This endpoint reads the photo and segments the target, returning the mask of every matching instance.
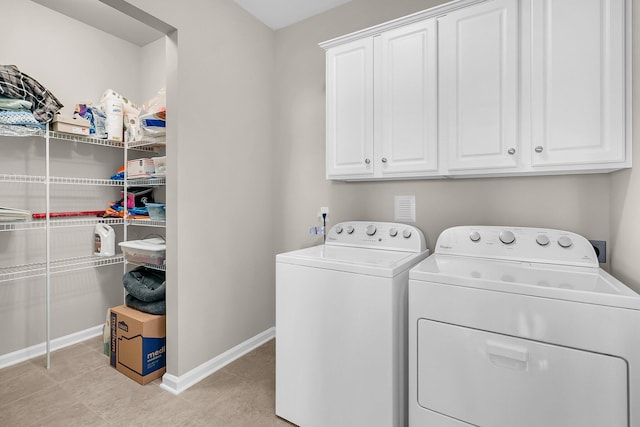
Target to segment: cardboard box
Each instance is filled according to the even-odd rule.
[[[127,172],[127,177],[131,179],[136,178],[147,178],[151,176],[155,172],[155,168],[154,161],[150,158],[139,158],[141,159],[130,160],[128,161]]]
[[[52,130],[65,133],[77,134],[78,135],[89,136],[91,126],[90,121],[82,118],[71,117],[58,114],[56,114],[52,122]]]
[[[166,316],[149,314],[121,305],[110,309],[111,348],[110,364],[122,373],[141,384],[146,384],[163,375],[165,371],[166,359],[165,355],[166,345]]]

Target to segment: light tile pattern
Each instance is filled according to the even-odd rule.
[[[0,370],[0,426],[151,426],[249,426],[264,427],[293,425],[274,415],[275,385],[275,340],[270,341],[176,396],[161,389],[159,379],[143,387],[109,366],[108,359],[102,353],[102,341],[100,337],[51,353],[51,369],[45,369],[46,360],[42,357]]]

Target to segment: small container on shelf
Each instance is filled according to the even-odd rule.
[[[165,177],[166,175],[166,156],[157,156],[159,157],[154,157],[150,158],[153,160],[155,170],[153,174],[154,177]]]
[[[166,254],[166,245],[164,240],[160,238],[149,238],[151,239],[135,240],[119,243],[119,245],[122,249],[125,259],[129,262],[137,264],[148,264],[162,266],[165,264]]]
[[[127,179],[144,178],[150,178],[155,171],[154,161],[150,158],[139,158],[141,159],[130,160],[128,161],[127,170]]]
[[[166,210],[166,205],[163,203],[146,203],[146,205],[150,219],[157,221],[165,221],[166,217],[165,208]]]
[[[91,125],[90,121],[79,117],[64,116],[60,114],[56,114],[53,119],[52,124],[52,130],[60,132],[78,135],[89,136],[90,132]]]

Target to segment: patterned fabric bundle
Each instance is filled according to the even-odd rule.
[[[45,126],[38,122],[37,122],[34,116],[31,112],[27,111],[18,111],[0,110],[0,124],[18,126],[16,125],[27,126],[34,126],[42,129]]]
[[[23,73],[14,65],[0,65],[0,95],[5,97],[25,100],[32,103],[32,111],[35,118],[39,123],[46,123],[51,121],[55,115],[63,106],[55,96],[37,81],[31,77]]]

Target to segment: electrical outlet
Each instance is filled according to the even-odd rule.
[[[606,241],[593,240],[589,240],[589,241],[592,245],[593,246],[595,251],[598,258],[598,262],[601,263],[606,263]]]
[[[323,222],[324,221],[328,222],[329,220],[329,208],[327,207],[320,207],[319,214],[318,212],[318,217],[319,221]],[[324,220],[323,218],[323,213],[325,216]]]

